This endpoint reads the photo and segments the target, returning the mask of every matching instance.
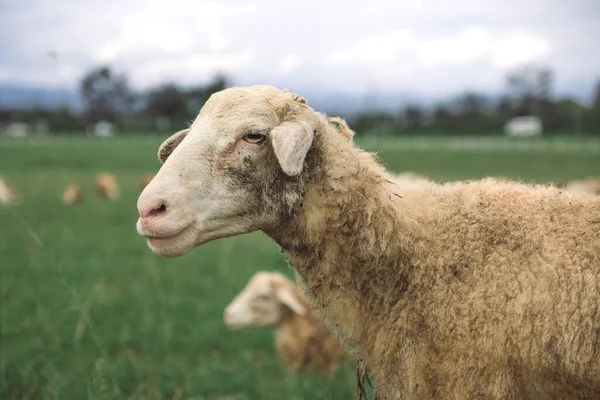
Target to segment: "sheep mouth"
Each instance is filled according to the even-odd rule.
[[[192,244],[192,248],[195,238],[196,222],[194,221],[175,233],[167,235],[146,234],[144,235],[151,250],[157,253],[167,256],[171,255],[176,256]]]

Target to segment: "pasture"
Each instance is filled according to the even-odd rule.
[[[145,139],[115,139],[100,142],[86,139],[43,139],[31,141],[0,141],[0,174],[10,180],[23,195],[23,204],[0,210],[0,369],[0,399],[312,399],[354,399],[356,375],[353,365],[342,368],[332,380],[310,373],[303,377],[292,376],[276,359],[269,329],[230,331],[222,321],[223,309],[257,269],[278,270],[293,277],[276,245],[260,232],[211,242],[181,258],[167,259],[151,253],[135,229],[137,214],[135,206],[143,174],[159,169],[156,151],[162,139],[156,137]],[[600,139],[584,138],[523,139],[418,137],[359,142],[371,150],[379,150],[380,157],[394,171],[410,170],[442,181],[496,175],[538,182],[579,178],[600,173]],[[118,178],[122,197],[112,204],[97,198],[93,185],[95,173],[110,172]],[[81,183],[86,190],[83,204],[72,206],[61,205],[62,190],[71,182]]]

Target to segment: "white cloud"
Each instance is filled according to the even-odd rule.
[[[501,67],[507,68],[514,67],[522,63],[536,61],[549,54],[552,47],[548,41],[543,38],[528,34],[513,34],[506,37],[498,39],[494,44],[491,56],[495,64]]]
[[[117,43],[112,44],[107,44],[102,46],[94,57],[97,62],[102,63],[111,63],[123,52],[124,48],[123,46]]]
[[[432,67],[448,65],[459,65],[467,63],[485,56],[489,53],[491,45],[491,40],[489,32],[485,28],[479,27],[473,27],[460,32],[455,36],[447,37],[431,40],[426,40],[417,45],[418,57],[419,62],[425,67]]]
[[[456,65],[463,65],[478,59],[490,59],[494,65],[503,68],[510,68],[523,63],[537,61],[550,52],[551,46],[546,39],[527,32],[511,33],[507,34],[501,33],[493,34],[483,27],[474,27],[466,30],[453,37],[439,39],[423,43],[419,50],[419,59],[425,67]]]
[[[438,95],[468,87],[486,90],[500,86],[507,69],[523,62],[543,62],[556,69],[557,83],[596,79],[600,70],[600,53],[595,52],[595,37],[600,36],[600,25],[593,19],[600,7],[590,0],[575,0],[568,4],[559,0],[491,0],[484,2],[473,0],[421,0],[414,2],[375,0],[349,3],[336,0],[293,2],[277,7],[271,0],[257,0],[253,2],[204,0],[106,0],[102,2],[28,0],[0,13],[0,82],[74,86],[85,70],[104,62],[126,72],[137,87],[146,87],[166,79],[185,84],[207,81],[215,71],[226,73],[236,82],[284,83],[290,87],[309,85],[327,90],[352,90],[411,91],[426,95]],[[45,56],[50,49],[58,53],[56,60]]]
[[[328,60],[328,64],[333,67],[356,63],[372,65],[382,65],[389,64],[397,60],[400,52],[414,46],[415,39],[413,32],[404,29],[398,30],[391,30],[359,40],[356,44],[345,49],[335,51]]]
[[[226,71],[229,73],[238,73],[254,65],[254,59],[252,55],[248,53],[234,53],[218,54],[204,53],[206,54],[187,55],[154,60],[136,67],[136,74],[132,76],[134,85],[139,86],[146,86],[159,84],[165,81],[173,81],[185,84],[193,84],[206,82],[216,74]]]
[[[298,68],[300,64],[300,59],[298,55],[293,53],[291,53],[283,56],[280,60],[278,64],[278,70],[280,74],[288,74],[292,72]]]

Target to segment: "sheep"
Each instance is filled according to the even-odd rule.
[[[112,174],[107,173],[97,174],[96,181],[96,190],[98,195],[103,199],[112,200],[116,200],[119,196],[119,188],[116,179]]]
[[[179,257],[212,240],[261,230],[280,246],[312,308],[353,357],[361,360],[375,379],[377,394],[383,399],[481,398],[494,399],[583,399],[600,398],[600,198],[590,194],[571,193],[554,187],[488,179],[440,183],[424,180],[405,192],[373,155],[358,148],[304,101],[271,86],[229,88],[211,95],[190,127],[174,134],[160,146],[158,154],[163,166],[139,197],[137,229],[154,252],[167,257]]]
[[[146,173],[143,178],[140,186],[142,191],[150,182],[151,182],[155,175],[156,174],[150,173]]]
[[[587,178],[572,180],[565,183],[564,188],[569,191],[573,192],[582,193],[589,193],[593,194],[600,195],[600,178],[596,177],[587,177]]]
[[[63,204],[67,205],[71,205],[81,203],[83,199],[84,191],[80,185],[75,183],[71,183],[64,190],[62,198]]]
[[[238,329],[251,326],[265,326],[273,328],[275,335],[275,348],[280,359],[290,367],[293,372],[303,373],[307,367],[311,366],[319,373],[323,375],[333,375],[338,369],[340,360],[344,359],[344,352],[340,344],[311,309],[306,299],[298,287],[286,278],[283,274],[276,272],[259,271],[253,275],[242,292],[238,294],[226,308],[224,312],[224,321],[231,329]]]
[[[0,177],[0,204],[4,205],[8,205],[15,204],[19,200],[19,196],[17,192],[11,184],[4,178]]]

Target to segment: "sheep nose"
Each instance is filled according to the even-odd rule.
[[[162,201],[155,201],[149,204],[143,204],[138,207],[138,210],[140,218],[144,219],[157,216],[160,216],[166,213],[167,209],[166,202]]]
[[[228,307],[224,312],[224,320],[225,322],[229,322],[231,318],[231,311]]]

